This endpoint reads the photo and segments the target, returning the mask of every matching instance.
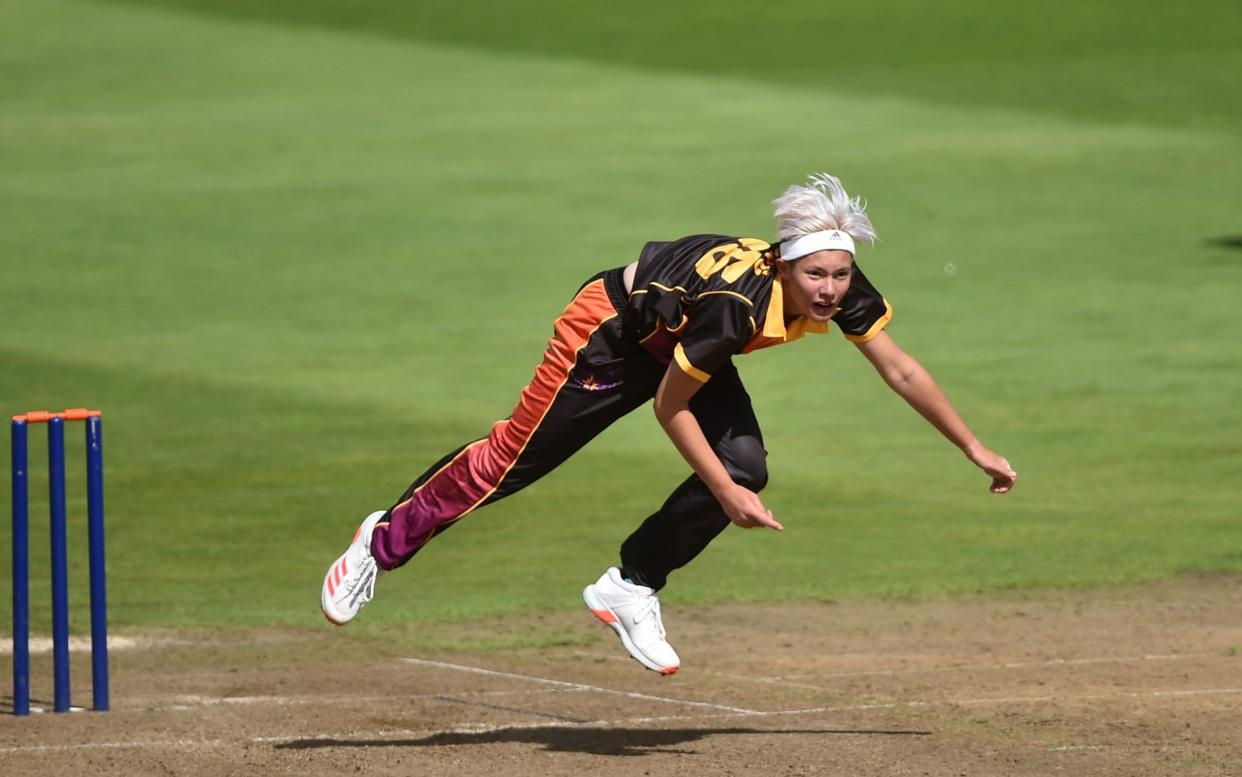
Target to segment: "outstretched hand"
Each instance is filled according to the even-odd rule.
[[[1017,480],[1017,473],[1005,458],[987,448],[980,446],[979,448],[967,450],[966,455],[972,462],[992,478],[990,489],[991,493],[1002,494],[1011,490]]]
[[[743,528],[767,527],[782,532],[784,526],[774,519],[772,511],[764,506],[756,493],[742,486],[734,484],[732,488],[718,498],[731,522]]]

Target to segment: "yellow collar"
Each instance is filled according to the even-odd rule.
[[[789,342],[800,338],[807,333],[823,333],[828,331],[828,323],[815,321],[803,316],[798,317],[787,328],[784,322],[783,301],[783,289],[779,278],[773,276],[771,295],[762,333],[764,337],[785,342]]]

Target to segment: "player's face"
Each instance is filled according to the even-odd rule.
[[[839,250],[826,250],[810,254],[791,263],[781,263],[781,274],[784,297],[784,312],[787,317],[805,316],[817,322],[825,322],[835,314],[850,285],[852,258],[848,252]]]

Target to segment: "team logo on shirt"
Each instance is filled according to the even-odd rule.
[[[608,380],[600,376],[576,368],[571,374],[569,378],[569,383],[585,390],[594,392],[610,390],[619,387],[623,382],[619,380]]]
[[[735,241],[717,246],[703,255],[695,264],[694,269],[701,278],[708,280],[718,274],[726,284],[733,284],[748,270],[754,268],[756,274],[762,275],[766,273],[758,268],[767,264],[765,251],[769,248],[768,243],[752,238],[740,238]]]

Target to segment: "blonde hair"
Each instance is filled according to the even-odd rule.
[[[820,231],[839,230],[845,232],[855,239],[875,243],[876,233],[866,213],[866,204],[857,197],[851,199],[838,178],[825,172],[808,176],[809,185],[793,185],[771,203],[777,224],[777,241],[783,241]]]

